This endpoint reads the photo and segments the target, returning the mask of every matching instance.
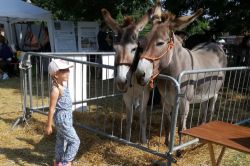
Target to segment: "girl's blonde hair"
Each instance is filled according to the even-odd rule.
[[[62,86],[59,85],[57,81],[55,76],[52,76],[52,85],[58,88],[59,90],[59,95],[62,96],[63,95],[63,91]]]

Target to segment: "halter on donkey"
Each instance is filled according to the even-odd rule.
[[[171,76],[177,79],[180,73],[185,70],[216,68],[226,67],[227,61],[224,51],[215,43],[209,43],[196,48],[195,50],[188,50],[182,47],[181,43],[177,40],[173,32],[175,30],[181,30],[195,20],[199,16],[203,13],[201,9],[189,16],[182,16],[177,18],[172,14],[168,12],[161,14],[160,15],[161,20],[155,21],[152,29],[146,38],[147,40],[146,46],[142,54],[136,72],[137,82],[142,85],[147,85],[148,83],[152,83],[159,73]],[[217,94],[224,80],[224,73],[220,73],[216,76],[220,78],[210,83],[204,82],[200,84],[195,84],[201,80],[202,80],[201,76],[190,75],[189,77],[185,76],[181,83],[181,92],[186,95],[180,103],[178,132],[186,128],[186,122],[189,110],[189,104],[194,103],[202,102],[210,100],[211,101],[208,110],[213,113],[214,104],[217,98]],[[162,80],[158,80],[158,87],[164,103],[165,123],[166,136],[165,143],[168,144],[171,117],[170,116],[176,94],[173,86],[168,82]],[[202,92],[203,99],[197,98]],[[188,79],[192,80],[193,84],[189,84]],[[200,90],[205,88],[205,91]],[[165,83],[167,84],[165,90]],[[212,94],[209,92],[215,92]]]

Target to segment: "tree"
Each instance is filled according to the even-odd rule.
[[[196,10],[201,7],[205,9],[202,21],[208,20],[210,27],[222,32],[229,32],[232,34],[239,34],[244,32],[249,31],[250,27],[250,3],[245,0],[183,0],[179,1],[173,0],[162,0],[162,5],[164,9],[172,12],[177,15],[184,15]],[[48,10],[52,11],[53,15],[55,19],[78,21],[91,21],[98,20],[102,19],[100,10],[104,8],[108,9],[114,18],[118,18],[121,19],[125,15],[132,15],[136,17],[140,16],[152,5],[155,0],[91,0],[93,1],[85,0],[32,0],[32,4],[33,3]],[[196,24],[197,27],[197,21]]]
[[[91,0],[93,1],[82,0],[32,0],[32,4],[33,3],[39,6],[48,10],[52,11],[53,17],[56,19],[66,20],[79,21],[92,21],[101,19],[101,9],[104,8],[108,9],[114,18],[119,14],[123,13],[123,15],[129,15],[136,14],[134,13],[140,14],[145,11],[152,2],[149,0],[110,0],[105,1],[103,0]]]
[[[186,13],[191,10],[193,11],[196,10],[201,7],[205,9],[204,16],[209,22],[211,26],[219,31],[224,32],[229,32],[232,34],[240,34],[242,33],[250,30],[250,11],[249,13],[250,6],[249,2],[246,1],[248,0],[186,0],[178,1],[178,3],[174,0],[166,0],[168,1],[164,1],[163,6],[165,9],[169,10],[178,15],[180,15],[184,13]]]
[[[206,30],[210,29],[210,27],[209,22],[203,19],[199,20],[198,20],[190,26],[189,26],[184,30],[190,35],[197,34],[197,33],[201,34],[199,33],[204,33],[204,29]]]

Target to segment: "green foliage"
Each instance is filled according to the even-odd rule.
[[[102,1],[104,0],[85,1],[87,0],[53,0],[32,0],[32,3],[49,10],[52,12],[54,19],[66,20],[79,21],[90,21],[97,20],[102,17],[101,16],[101,12],[100,12],[102,8],[106,8],[112,13],[117,13],[117,9],[113,6],[116,6],[117,2],[114,0]]]
[[[111,14],[114,18],[118,17],[120,19],[125,15],[131,15],[135,13],[140,13],[145,12],[145,11],[151,3],[151,1],[149,0],[139,0],[141,1],[135,0],[92,0],[94,1],[83,0],[32,0],[32,3],[36,4],[36,5],[48,10],[52,11],[52,12],[54,19],[66,20],[79,21],[90,21],[99,20],[102,18],[101,15],[101,10],[102,8],[106,8]]]
[[[117,22],[118,22],[120,25],[123,21],[124,16],[122,14],[120,10],[116,17]]]
[[[217,31],[224,32],[229,32],[232,34],[240,34],[242,33],[250,30],[250,13],[249,11],[250,7],[250,3],[245,0],[205,0],[199,1],[201,0],[194,1],[184,0],[176,2],[175,0],[168,0],[163,3],[164,8],[169,10],[178,15],[181,15],[191,10],[194,11],[198,9],[199,8],[205,8],[204,15],[202,16],[206,16],[206,19],[210,21],[209,22],[211,27],[217,29]]]
[[[204,33],[203,29],[210,29],[209,24],[209,22],[205,20],[197,20],[195,23],[190,26],[189,26],[184,30],[190,35],[192,35],[197,33],[201,34],[199,33]]]
[[[91,21],[98,20],[102,19],[100,9],[105,8],[110,11],[111,15],[115,18],[120,22],[122,21],[124,15],[132,15],[136,18],[140,17],[152,4],[156,0],[91,0],[93,1],[85,0],[32,0],[32,4],[33,3],[48,10],[52,11],[54,19],[80,21]],[[232,34],[237,34],[249,31],[250,27],[250,3],[246,0],[195,0],[197,1],[185,0],[180,1],[172,0],[166,0],[162,2],[163,8],[171,11],[178,16],[181,15],[187,15],[190,11],[194,11],[201,7],[205,9],[203,17],[208,21],[210,26],[218,31],[229,32]],[[188,29],[191,33],[199,31],[200,27],[195,30]],[[207,24],[203,21],[198,23],[201,27]],[[197,26],[197,23],[192,25]]]

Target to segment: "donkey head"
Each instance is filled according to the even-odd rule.
[[[126,92],[127,89],[130,83],[130,81],[132,74],[131,67],[133,64],[134,59],[136,55],[136,53],[138,46],[138,35],[139,33],[144,27],[148,22],[151,15],[152,9],[149,9],[145,15],[140,19],[136,22],[133,21],[132,17],[125,17],[123,25],[119,25],[111,16],[109,12],[105,9],[102,9],[102,13],[105,23],[111,28],[114,33],[115,37],[114,40],[113,47],[116,53],[115,62],[116,74],[115,79],[117,87],[120,91]]]
[[[136,76],[138,83],[144,86],[150,81],[153,81],[160,72],[167,67],[171,61],[172,56],[174,51],[173,47],[177,44],[174,42],[175,37],[173,31],[176,30],[180,30],[184,28],[192,22],[199,16],[200,16],[203,10],[199,9],[198,11],[193,14],[189,16],[185,16],[177,17],[169,12],[161,14],[161,19],[158,21],[154,21],[153,27],[149,34],[147,35],[146,40],[146,46],[140,58],[137,68],[136,72]]]

